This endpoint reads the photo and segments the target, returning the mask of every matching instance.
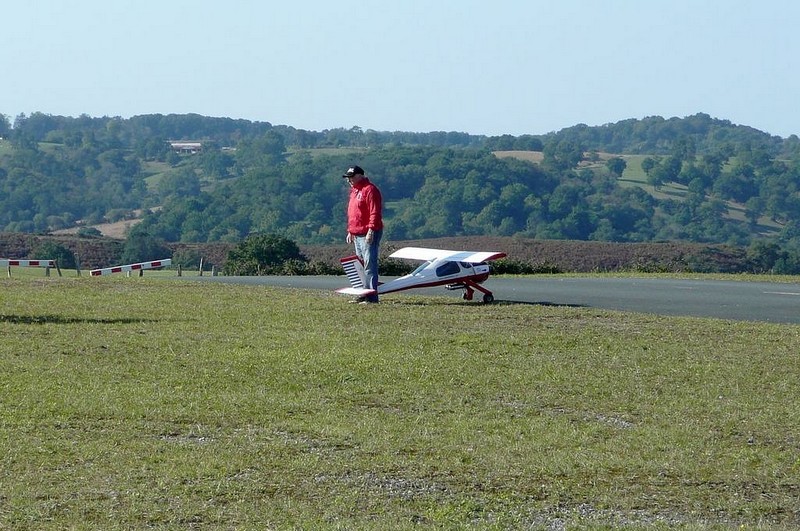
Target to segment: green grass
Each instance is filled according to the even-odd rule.
[[[503,303],[485,306],[444,297],[388,296],[380,306],[349,305],[345,298],[324,292],[166,280],[155,276],[93,278],[20,276],[0,282],[0,529],[240,528],[245,529],[493,529],[641,527],[736,527],[790,528],[800,523],[800,415],[795,397],[800,396],[800,326],[647,316],[589,309]]]
[[[686,198],[688,191],[686,186],[675,183],[666,183],[656,190],[648,182],[647,176],[641,166],[642,161],[648,157],[645,155],[632,155],[622,157],[626,160],[627,166],[621,177],[617,182],[622,187],[638,187],[642,188],[655,198],[661,200],[665,199],[682,200]]]
[[[172,170],[172,166],[166,162],[152,161],[146,161],[143,165],[142,172],[146,175],[145,180],[149,191],[153,191],[157,190],[158,185],[167,173]]]

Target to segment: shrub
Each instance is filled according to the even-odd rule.
[[[56,260],[60,268],[73,269],[77,266],[74,253],[66,247],[52,241],[43,241],[32,251],[32,258],[42,260]]]
[[[225,275],[239,275],[246,276],[280,274],[301,274],[297,271],[305,270],[308,261],[300,251],[296,243],[284,237],[276,235],[251,235],[229,252],[223,271]]]
[[[78,237],[91,238],[101,237],[102,235],[101,231],[94,227],[82,227],[78,229],[77,233]]]
[[[564,272],[558,266],[546,263],[532,263],[516,260],[511,260],[507,258],[495,261],[491,265],[493,274],[556,274]]]
[[[172,257],[172,261],[173,265],[183,267],[181,268],[194,269],[199,268],[201,259],[200,252],[194,249],[183,249],[175,252]]]
[[[164,242],[152,236],[147,232],[141,229],[134,227],[129,233],[124,245],[122,256],[122,261],[127,264],[162,259],[173,256],[171,251]]]

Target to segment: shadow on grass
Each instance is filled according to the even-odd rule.
[[[477,300],[472,301],[456,300],[457,299],[450,300],[432,299],[428,300],[414,299],[415,300],[392,301],[393,304],[398,303],[405,305],[416,306],[429,306],[433,305],[467,307],[484,307],[488,305]],[[551,307],[570,308],[585,308],[589,306],[582,304],[556,303],[547,301],[539,301],[531,302],[527,301],[501,300],[496,299],[487,306],[502,306],[521,305]]]
[[[0,323],[6,323],[26,325],[35,324],[103,324],[126,324],[139,323],[158,322],[154,319],[142,318],[97,318],[69,317],[54,315],[37,315],[33,316],[25,315],[0,315]]]
[[[496,300],[491,304],[498,305],[520,305],[541,306],[548,307],[571,308],[585,308],[589,306],[582,304],[556,303],[547,301],[536,301],[532,302],[524,301],[502,300]]]

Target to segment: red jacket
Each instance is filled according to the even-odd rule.
[[[383,229],[382,212],[382,197],[378,188],[366,178],[351,186],[347,213],[348,215],[348,222],[347,229],[350,234],[359,235],[365,235],[370,228],[376,231]]]

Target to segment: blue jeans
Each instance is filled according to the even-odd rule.
[[[382,235],[382,231],[373,231],[373,240],[371,244],[367,244],[365,236],[354,236],[353,240],[356,254],[363,262],[366,276],[367,288],[376,290],[376,293],[367,297],[366,300],[373,302],[378,302],[378,297],[377,293],[378,285],[378,267],[379,247]]]

